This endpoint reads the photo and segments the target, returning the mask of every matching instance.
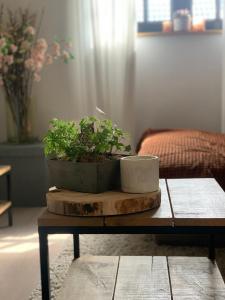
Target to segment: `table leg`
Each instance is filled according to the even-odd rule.
[[[41,274],[41,278],[42,296],[42,300],[50,300],[50,283],[49,264],[49,258],[48,239],[48,235],[47,233],[42,231],[43,230],[39,230],[39,238],[40,256],[40,260]]]
[[[12,226],[13,224],[12,211],[11,206],[8,210],[8,222],[9,226]]]
[[[215,238],[214,234],[211,234],[209,237],[209,259],[214,260],[215,260],[216,255],[215,252]]]
[[[7,197],[8,201],[11,201],[11,175],[9,172],[6,177],[7,183]],[[13,224],[12,210],[11,207],[8,210],[8,222],[9,226],[12,226]]]
[[[80,257],[80,251],[79,238],[79,234],[73,234],[73,245],[74,255],[74,259],[76,259]]]

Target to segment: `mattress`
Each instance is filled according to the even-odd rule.
[[[160,159],[160,178],[182,178],[205,177],[214,177],[225,191],[225,135],[220,133],[215,133],[197,130],[175,129],[172,130],[168,129],[156,130],[148,129],[142,136],[138,144],[137,149],[138,155],[157,155]]]

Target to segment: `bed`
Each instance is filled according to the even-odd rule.
[[[137,146],[137,151],[138,155],[147,155],[151,154],[160,157],[160,178],[178,178],[211,177],[215,178],[225,192],[225,134],[208,132],[207,131],[180,129],[164,129],[158,130],[148,129],[143,134]],[[177,245],[206,245],[208,242],[208,238],[194,235],[189,236],[175,235],[169,237],[164,235],[156,235],[156,241],[161,244],[162,243]],[[224,246],[225,237],[220,235],[216,237],[216,244]]]
[[[225,191],[225,134],[208,132],[207,131],[180,129],[165,129],[157,130],[149,129],[145,131],[140,140],[137,147],[137,151],[139,155],[146,155],[150,154],[159,156],[160,160],[160,178],[180,178],[203,177],[214,177]]]

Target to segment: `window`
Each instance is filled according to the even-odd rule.
[[[157,21],[159,21],[170,20],[171,16],[170,5],[170,0],[164,0],[160,1],[156,0],[149,0],[148,11],[148,21],[152,22]]]
[[[143,22],[144,22],[144,1],[142,0],[136,0],[136,11],[137,19],[138,23]]]
[[[224,0],[220,2],[220,10],[219,15],[220,13],[220,19],[223,19],[224,17]]]
[[[196,19],[212,20],[216,18],[216,1],[214,0],[194,0],[192,10],[193,20]]]
[[[204,30],[222,29],[222,21],[224,13],[224,0],[136,0],[137,11],[138,31],[141,32],[160,32],[164,30],[163,24],[167,21],[172,24],[173,19],[176,13],[181,12],[190,15],[191,25],[193,32],[194,30],[194,24],[200,22],[204,22]]]

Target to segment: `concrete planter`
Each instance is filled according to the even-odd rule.
[[[131,156],[129,157],[125,157],[120,160],[121,170],[121,183],[122,191],[129,193],[145,193],[157,191],[159,188],[159,161],[158,157],[154,156]]]
[[[99,193],[114,189],[120,186],[120,160],[109,160],[102,162],[90,163],[65,161],[55,160],[48,160],[49,173],[51,186],[55,186],[59,188],[77,191],[80,192],[95,193]]]
[[[43,144],[21,144],[17,145],[9,144],[0,144],[0,164],[6,164],[12,166],[12,196],[13,206],[24,206],[28,207],[39,206],[45,206],[46,204],[45,195],[48,189],[47,166],[46,160],[44,156]],[[5,185],[2,181],[0,188],[2,192],[1,194],[1,198],[4,198],[4,193]]]

